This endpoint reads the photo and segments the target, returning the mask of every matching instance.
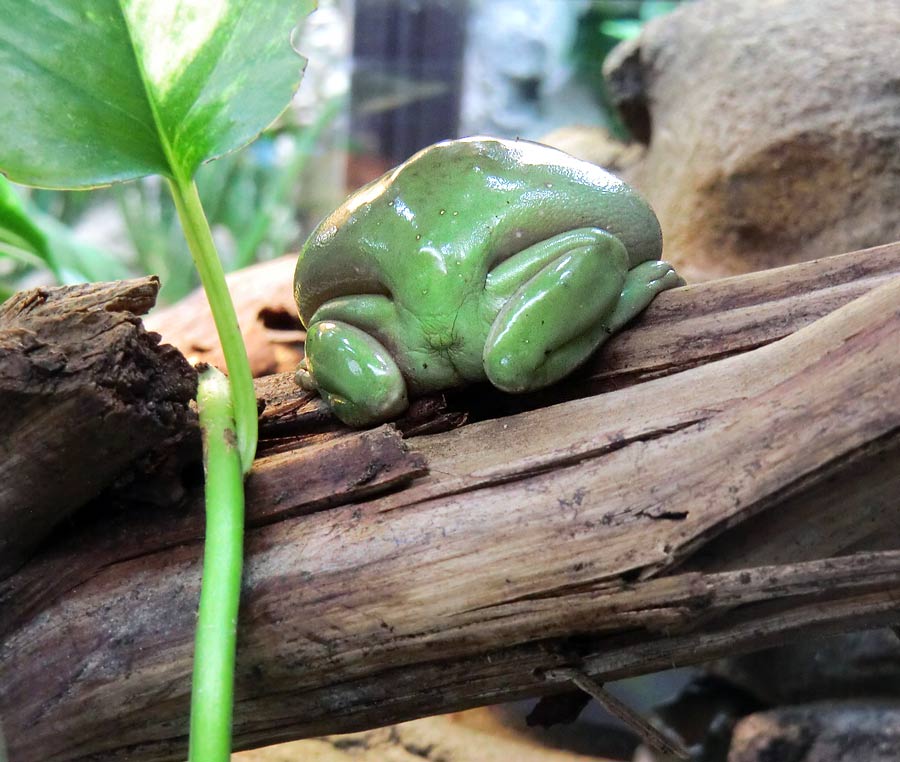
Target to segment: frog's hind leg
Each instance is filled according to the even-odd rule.
[[[483,354],[485,373],[495,386],[508,392],[522,392],[540,388],[559,380],[580,365],[612,332],[609,322],[626,281],[629,263],[625,247],[617,238],[602,230],[589,228],[564,233],[528,249],[505,261],[489,276],[487,289],[489,297],[495,287],[512,293],[491,326]]]
[[[660,260],[650,260],[638,264],[628,272],[622,290],[621,296],[607,322],[611,331],[616,332],[635,316],[645,309],[658,293],[664,290],[685,285],[685,281],[678,275],[670,263]]]
[[[363,295],[332,300],[321,306],[312,317],[306,338],[306,356],[296,374],[296,382],[306,389],[316,389],[338,418],[349,425],[359,427],[381,422],[400,415],[408,406],[406,383],[398,366],[387,347],[373,333],[390,336],[398,325],[394,304],[385,296]]]

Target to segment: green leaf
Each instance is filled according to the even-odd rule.
[[[641,4],[639,16],[642,21],[648,21],[671,12],[677,9],[680,4],[675,0],[645,0]]]
[[[121,260],[119,256],[78,239],[74,231],[51,216],[35,212],[34,219],[44,232],[52,258],[55,264],[57,281],[61,284],[66,284],[124,279],[140,274],[129,269]]]
[[[601,25],[601,33],[619,40],[625,40],[634,38],[639,34],[642,26],[642,22],[636,19],[611,19],[604,21]]]
[[[51,271],[57,283],[62,284],[127,278],[133,275],[117,258],[108,252],[78,240],[72,230],[19,197],[13,187],[4,177],[0,176],[0,256],[10,256],[26,268],[45,267]]]
[[[0,249],[12,255],[13,250],[20,252],[26,257],[30,255],[38,260],[31,264],[42,263],[58,276],[58,269],[51,255],[45,235],[28,214],[23,203],[9,182],[0,175]]]
[[[299,83],[303,62],[290,45],[291,29],[315,4],[311,0],[0,0],[0,111],[4,116],[4,136],[0,143],[0,170],[17,182],[44,187],[73,188],[96,186],[159,173],[184,182],[191,178],[200,164],[248,143],[281,112]]]

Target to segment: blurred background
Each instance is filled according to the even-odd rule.
[[[227,272],[296,251],[315,224],[351,192],[429,144],[462,135],[480,134],[537,139],[554,130],[574,124],[601,127],[621,139],[628,136],[608,100],[601,71],[606,56],[618,42],[636,37],[644,23],[680,5],[669,0],[320,0],[317,9],[298,30],[293,45],[309,60],[305,75],[289,109],[252,146],[205,165],[197,175],[198,188]],[[92,191],[62,192],[18,187],[1,179],[0,198],[23,209],[35,225],[0,234],[0,301],[21,288],[156,274],[162,279],[161,307],[177,302],[200,285],[164,181],[159,176]],[[620,723],[593,705],[582,716],[581,725],[539,735],[543,742],[597,758],[631,759],[639,739]],[[645,711],[686,682],[687,669],[624,682],[611,689],[631,704]],[[535,700],[495,709],[496,722],[524,728],[524,717],[536,704]],[[474,715],[465,720],[475,726],[494,723]],[[287,759],[299,752],[281,749]]]
[[[227,271],[295,251],[318,220],[355,189],[434,141],[477,133],[536,139],[558,127],[575,124],[604,127],[620,137],[625,134],[605,95],[601,68],[606,55],[619,42],[636,36],[644,22],[677,8],[678,2],[657,0],[319,0],[319,7],[300,28],[293,44],[310,62],[292,106],[251,147],[203,166],[197,177],[198,187]],[[200,285],[169,196],[159,176],[94,191],[65,192],[25,189],[0,179],[0,202],[23,210],[32,223],[10,230],[0,224],[0,301],[21,288],[158,274],[162,282],[161,305],[174,303]]]
[[[900,61],[898,4],[875,0],[705,0],[318,0],[319,7],[297,31],[294,45],[310,62],[291,107],[252,146],[202,167],[196,181],[227,271],[295,252],[316,223],[352,191],[437,140],[475,134],[541,139],[618,171],[651,200],[665,231],[667,257],[689,281],[771,267],[900,240]],[[19,288],[157,274],[163,283],[159,305],[173,305],[199,285],[168,191],[159,177],[93,191],[61,192],[20,188],[0,178],[0,302]],[[767,673],[756,660],[729,669],[727,686],[707,681],[697,689],[698,671],[676,670],[610,685],[608,689],[645,714],[679,689],[686,698],[656,712],[683,735],[694,726],[694,741],[713,729],[695,760],[720,762],[727,753],[732,720],[758,708],[746,695],[766,697],[767,704],[868,694],[877,677],[882,692],[896,699],[900,656],[894,634],[881,633],[864,649],[849,635],[828,650],[817,644],[792,652]],[[492,757],[478,732],[490,731],[493,744],[510,727],[541,746],[541,760],[663,760],[640,748],[638,736],[591,703],[575,725],[538,732],[523,729],[534,701],[466,714],[467,743],[480,753],[459,758],[530,760],[523,746],[500,747]],[[305,745],[243,756],[243,760],[345,760],[336,747]],[[844,682],[830,674],[814,690],[790,673],[815,674],[809,664],[834,668],[850,652]],[[205,342],[190,335],[200,313],[193,307],[172,333],[186,336],[186,354]],[[427,718],[409,747],[432,745],[441,718]],[[408,728],[387,738],[370,759],[396,760],[396,735],[414,732]],[[267,356],[253,366],[258,373],[286,370],[298,359],[290,354],[280,367]],[[258,301],[249,299],[249,323],[265,322]],[[289,276],[282,278],[285,308],[293,315]],[[771,686],[802,685],[788,696]],[[549,756],[552,747],[575,756]],[[266,314],[278,316],[276,298]]]

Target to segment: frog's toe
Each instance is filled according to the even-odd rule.
[[[306,391],[315,391],[317,387],[314,379],[308,368],[306,358],[304,358],[299,363],[295,372],[294,377],[295,384]]]
[[[674,270],[670,263],[660,260],[648,260],[637,265],[628,272],[618,303],[607,321],[611,332],[617,331],[648,306],[655,296],[665,290],[684,285],[684,281]]]
[[[630,270],[626,279],[625,288],[634,290],[641,289],[646,289],[655,293],[685,284],[684,280],[677,274],[671,264],[663,260],[649,260],[641,263]]]
[[[639,267],[643,268],[642,277],[648,285],[655,288],[660,291],[685,285],[685,281],[676,272],[671,264],[663,260],[652,260],[647,262],[642,263]]]

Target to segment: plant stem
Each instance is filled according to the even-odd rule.
[[[243,477],[239,453],[236,447],[232,404],[228,379],[211,365],[200,373],[197,402],[204,447],[206,525],[201,592],[196,636],[192,686],[189,748],[189,762],[229,762],[231,747],[235,652],[242,563],[244,512]]]
[[[243,473],[248,473],[254,461],[258,434],[256,397],[248,359],[235,312],[209,226],[193,181],[175,177],[168,180],[181,223],[211,309],[223,351],[230,379],[238,445]]]

